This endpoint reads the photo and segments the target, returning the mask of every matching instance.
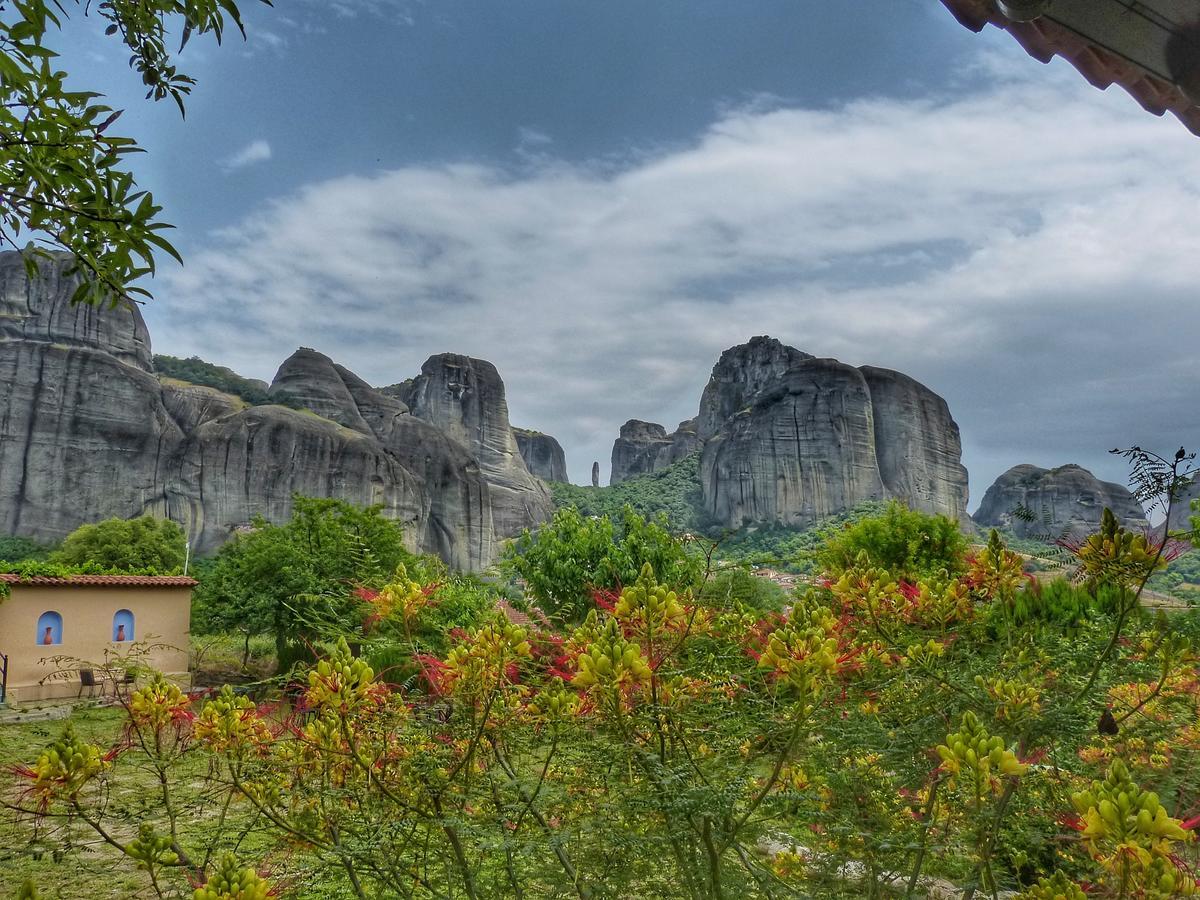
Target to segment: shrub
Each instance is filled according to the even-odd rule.
[[[866,553],[870,565],[885,569],[895,577],[914,580],[943,571],[950,575],[965,572],[967,542],[957,522],[945,516],[928,514],[908,508],[898,501],[892,501],[881,515],[864,518],[847,527],[830,539],[818,556],[818,562],[825,571],[837,574],[857,564],[860,553]]]

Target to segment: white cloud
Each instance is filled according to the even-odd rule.
[[[232,171],[272,159],[272,152],[269,142],[264,139],[255,139],[245,146],[219,163],[221,167],[227,171]]]
[[[1121,94],[1095,92],[1073,73],[1026,67],[1036,78],[1007,77],[986,93],[911,101],[870,99],[823,111],[761,104],[727,111],[689,147],[597,165],[572,165],[548,157],[518,170],[479,164],[417,166],[312,184],[216,234],[159,293],[154,336],[169,352],[196,353],[266,379],[297,345],[315,346],[377,384],[413,375],[426,355],[452,349],[493,360],[505,377],[514,423],[553,432],[565,445],[573,478],[585,480],[595,457],[605,466],[619,424],[631,416],[673,424],[694,414],[699,394],[721,349],[766,332],[810,352],[905,370],[946,396],[963,432],[975,505],[994,476],[1016,462],[1090,464],[1109,478],[1121,473],[1103,454],[1114,445],[1200,443],[1194,350],[1200,327],[1194,292],[1200,248],[1200,143],[1175,122],[1154,120]],[[265,140],[236,155],[244,163],[270,157]]]

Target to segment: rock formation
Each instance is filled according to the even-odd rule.
[[[961,464],[960,434],[944,399],[902,373],[868,366],[858,369],[831,359],[820,359],[768,337],[757,337],[722,353],[703,392],[698,415],[668,436],[662,426],[636,420],[627,421],[614,445],[612,484],[637,474],[658,471],[700,448],[700,471],[708,515],[727,527],[753,523],[801,526],[869,499],[898,498],[918,509],[966,521],[967,473]]]
[[[693,418],[680,423],[675,432],[667,434],[664,427],[658,424],[634,419],[629,420],[621,427],[619,437],[614,443],[611,460],[610,484],[617,484],[634,477],[659,471],[700,448],[701,444],[697,434],[697,419]]]
[[[744,406],[733,413],[705,444],[701,458],[701,483],[708,513],[730,528],[758,522],[801,527],[869,499],[886,497],[876,455],[874,415],[869,387],[861,371],[832,359],[803,358],[772,378],[758,381],[756,391],[743,394]]]
[[[904,500],[910,507],[966,521],[967,471],[962,465],[960,432],[944,399],[908,376],[891,370],[864,365],[860,369],[869,387],[874,415],[875,449],[881,477],[889,496]]]
[[[552,436],[541,432],[518,428],[513,428],[519,451],[530,473],[536,477],[548,482],[568,482],[568,477],[565,462],[565,454],[559,442]]]
[[[468,449],[476,459],[488,483],[496,535],[501,538],[512,537],[534,524],[547,520],[553,514],[553,502],[544,483],[531,475],[520,452],[510,423],[504,385],[495,367],[489,362],[458,354],[445,353],[432,356],[423,364],[421,374],[405,387],[395,391],[416,416],[432,424]]]
[[[498,534],[510,534],[545,519],[551,507],[545,487],[528,473],[508,424],[503,385],[491,364],[462,357],[465,377],[454,380],[449,356],[432,358],[419,378],[381,392],[318,352],[303,348],[282,364],[269,390],[306,407],[254,406],[221,391],[154,375],[147,328],[136,308],[99,309],[68,304],[75,281],[65,273],[71,259],[60,254],[42,263],[39,277],[28,279],[18,253],[0,253],[0,379],[7,387],[0,401],[0,532],[56,541],[84,522],[148,512],[181,522],[198,552],[208,552],[257,515],[279,522],[289,518],[293,493],[341,498],[360,505],[381,504],[385,514],[402,522],[411,549],[435,552],[456,568],[481,569],[495,560]],[[413,415],[401,398],[415,388],[423,416]],[[459,380],[465,389],[452,401],[448,399]]]
[[[1148,527],[1144,511],[1125,486],[1099,480],[1088,470],[1073,464],[1047,470],[1027,463],[1013,467],[999,477],[987,490],[974,519],[979,526],[1004,528],[1021,537],[1057,539],[1065,535],[1082,536],[1094,531],[1099,527],[1104,507],[1109,507],[1125,527],[1140,529]]]
[[[600,469],[598,461],[594,461],[591,472],[591,482],[593,488],[599,487],[599,473]]]

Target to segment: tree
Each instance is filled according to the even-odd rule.
[[[911,579],[944,571],[952,575],[962,570],[967,543],[957,522],[945,516],[928,514],[908,508],[898,501],[892,501],[881,515],[866,517],[850,525],[832,538],[818,555],[818,564],[828,572],[839,573],[855,565],[861,552],[866,552],[870,565],[888,570],[893,576]]]
[[[0,247],[7,244],[19,249],[18,238],[24,230],[38,241],[71,252],[80,281],[72,300],[115,304],[151,294],[130,282],[155,270],[155,249],[180,257],[161,232],[171,227],[157,219],[160,210],[149,192],[138,190],[132,174],[123,168],[125,157],[140,150],[132,138],[117,136],[108,131],[121,113],[99,102],[99,93],[66,89],[67,72],[59,66],[57,54],[46,45],[49,35],[69,15],[70,0],[0,0]],[[147,99],[172,99],[183,114],[185,98],[195,81],[177,69],[165,41],[176,32],[184,45],[192,33],[211,34],[220,42],[229,21],[245,35],[239,10],[233,0],[103,0],[95,6],[83,6],[85,16],[92,9],[107,22],[106,35],[119,37],[131,53],[129,63],[147,87]],[[45,250],[31,243],[24,260],[32,277]]]
[[[95,564],[105,569],[169,574],[179,572],[184,564],[186,549],[186,538],[182,528],[172,521],[144,515],[130,520],[116,518],[81,526],[67,537],[60,549],[51,554],[51,561],[71,565]]]
[[[418,572],[421,562],[404,548],[400,525],[382,516],[380,506],[359,508],[340,500],[295,496],[291,521],[277,526],[258,518],[251,533],[240,535],[222,547],[196,592],[195,627],[201,632],[238,631],[246,635],[273,633],[281,666],[291,657],[296,642],[311,639],[328,630],[349,630],[358,602],[352,593],[356,587],[382,584],[401,563]]]
[[[635,581],[644,564],[649,563],[656,572],[661,572],[675,584],[692,587],[699,581],[703,570],[703,559],[666,530],[665,520],[647,520],[626,506],[617,525],[608,516],[585,517],[574,507],[559,509],[552,520],[533,533],[526,531],[509,547],[505,560],[506,567],[526,582],[530,594],[548,614],[562,617],[569,621],[580,621],[592,607],[591,594],[593,589],[618,589]]]

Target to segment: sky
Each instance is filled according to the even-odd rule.
[[[1135,444],[1167,451],[1199,444],[1196,275],[1200,257],[1200,141],[1173,119],[1150,116],[1117,87],[1100,93],[1065,63],[1038,64],[997,28],[976,35],[958,25],[937,0],[604,0],[278,0],[273,8],[245,3],[248,38],[192,39],[179,66],[198,80],[183,121],[171,103],[147,103],[118,43],[102,36],[95,18],[70,22],[59,42],[77,85],[103,90],[126,113],[119,124],[149,152],[136,158],[137,178],[163,205],[186,265],[163,262],[144,311],[157,352],[201,357],[266,381],[297,346],[314,347],[378,386],[414,376],[427,356],[452,350],[493,361],[503,377],[513,424],[552,433],[563,444],[572,481],[587,482],[593,459],[607,476],[612,441],[627,418],[675,424],[694,415],[711,368],[723,349],[765,333],[812,354],[902,370],[945,397],[961,431],[973,510],[994,478],[1014,464],[1082,464],[1108,480],[1125,481],[1125,467],[1106,451]]]

